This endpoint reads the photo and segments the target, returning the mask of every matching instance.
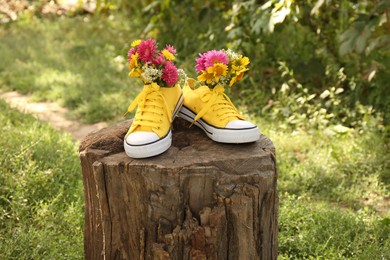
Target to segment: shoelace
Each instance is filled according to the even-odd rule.
[[[199,112],[194,119],[193,123],[202,118],[211,108],[213,111],[217,111],[217,115],[221,121],[230,117],[235,117],[242,118],[238,111],[231,101],[229,97],[224,93],[224,87],[219,85],[218,85],[213,88],[212,95],[208,89],[202,93],[201,92],[201,97],[202,101],[208,102]]]
[[[144,88],[138,96],[134,100],[129,106],[127,111],[125,115],[134,110],[138,105],[139,109],[133,123],[136,125],[150,127],[155,128],[159,128],[161,124],[164,113],[168,115],[169,122],[172,122],[172,116],[169,112],[168,106],[166,101],[164,97],[160,91],[160,87],[156,83],[152,83],[144,86]]]

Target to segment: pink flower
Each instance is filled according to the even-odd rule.
[[[196,59],[196,63],[197,63],[195,67],[196,70],[198,74],[203,70],[206,70],[205,64],[206,60],[206,54],[203,54],[199,53],[199,55],[200,57]]]
[[[157,47],[156,42],[154,39],[149,39],[142,41],[138,46],[137,51],[139,54],[139,56],[140,60],[146,63],[147,62],[153,62],[155,56],[157,51]]]
[[[128,52],[127,57],[128,55],[128,60],[130,63],[131,57],[134,53],[135,55],[136,50],[133,48],[131,48]]]
[[[154,65],[161,65],[165,60],[164,56],[162,55],[164,54],[161,54],[155,58],[152,62]]]
[[[176,50],[173,46],[169,45],[168,46],[167,44],[165,49],[169,51],[170,53],[175,54],[176,54]]]
[[[176,84],[178,80],[178,73],[177,69],[174,64],[170,61],[166,61],[164,64],[164,67],[162,71],[163,75],[162,78],[166,83],[168,86],[172,86]]]
[[[214,66],[215,63],[222,63],[226,65],[229,63],[229,59],[227,55],[222,51],[211,50],[211,51],[206,52],[204,56],[205,56],[205,60],[204,64],[205,68]]]

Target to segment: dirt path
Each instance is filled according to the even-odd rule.
[[[61,107],[56,103],[46,102],[29,102],[30,95],[23,95],[17,92],[11,92],[0,93],[0,98],[5,100],[12,108],[16,108],[23,112],[27,112],[33,114],[37,118],[43,121],[49,122],[54,128],[61,131],[65,131],[70,133],[75,140],[80,141],[89,133],[103,128],[107,126],[107,123],[87,124],[83,124],[77,121],[67,119],[65,115],[69,111],[65,108]]]

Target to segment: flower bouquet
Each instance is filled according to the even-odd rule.
[[[248,57],[236,53],[229,49],[227,50],[211,50],[205,53],[200,53],[199,55],[200,57],[196,59],[196,64],[195,68],[198,75],[197,79],[200,83],[205,82],[203,83],[212,89],[217,86],[228,87],[226,86],[232,87],[235,83],[243,78],[245,72],[249,70],[247,66],[250,62]]]
[[[145,85],[155,83],[161,87],[174,87],[181,80],[185,80],[185,74],[183,70],[176,67],[173,62],[175,59],[176,50],[172,45],[167,45],[163,50],[159,51],[155,39],[148,39],[146,40],[137,40],[131,43],[131,47],[128,53],[129,68],[130,68],[129,76],[142,79]]]
[[[177,68],[174,64],[176,50],[173,46],[168,45],[160,51],[155,40],[151,39],[133,41],[128,52],[128,58],[130,71],[128,75],[132,77],[142,79],[144,86],[142,90],[132,102],[129,106],[125,115],[132,111],[138,106],[133,123],[128,133],[129,135],[134,132],[153,132],[157,131],[159,137],[165,135],[169,130],[169,126],[182,103],[183,98],[180,84],[187,79],[183,70]],[[163,126],[160,125],[163,121]],[[131,140],[134,135],[131,135]]]
[[[232,87],[236,82],[241,80],[248,69],[249,59],[228,49],[229,50],[211,50],[204,53],[200,53],[197,59],[195,68],[198,75],[197,80],[189,79],[183,88],[184,102],[179,114],[180,117],[203,130],[209,138],[217,142],[224,143],[247,143],[257,141],[260,136],[259,128],[254,124],[245,120],[228,96],[225,92],[227,87]]]

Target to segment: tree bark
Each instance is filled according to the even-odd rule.
[[[85,199],[85,220],[84,235],[85,259],[253,259],[277,259],[277,239],[278,225],[277,220],[278,200],[276,192],[277,176],[275,162],[275,150],[271,141],[263,135],[256,143],[235,145],[215,143],[196,127],[190,127],[185,121],[178,118],[174,124],[172,147],[167,152],[155,157],[144,159],[133,159],[126,156],[123,147],[123,138],[131,122],[130,120],[88,135],[80,146],[80,154],[83,176]]]

